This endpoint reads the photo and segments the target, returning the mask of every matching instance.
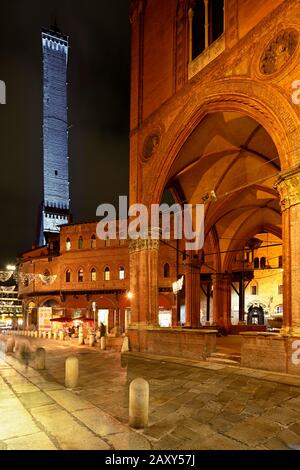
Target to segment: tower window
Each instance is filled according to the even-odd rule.
[[[165,263],[164,266],[164,278],[169,278],[170,276],[170,267],[168,263]]]
[[[265,269],[266,267],[266,258],[264,257],[263,256],[260,260],[260,267],[261,269]]]
[[[255,295],[253,296],[257,295],[257,286],[255,285],[253,286],[251,286],[251,295]]]
[[[80,236],[78,242],[78,249],[82,249],[83,247],[83,238],[84,237]]]
[[[94,249],[96,248],[96,236],[94,235],[92,235],[91,240],[91,248]]]
[[[78,272],[78,282],[83,282],[83,269],[80,269]]]
[[[71,280],[71,271],[68,269],[66,272],[66,281],[68,284]]]
[[[58,172],[59,171],[55,170],[55,176],[58,176]]]
[[[190,61],[195,59],[199,55],[224,33],[224,0],[195,0],[194,4],[194,8],[190,8],[189,13],[190,43],[191,50],[190,51]]]
[[[120,280],[124,280],[125,278],[125,270],[123,266],[119,267],[119,278]]]
[[[67,238],[66,243],[66,251],[70,251],[71,249],[71,242],[70,238]]]
[[[105,281],[109,281],[110,279],[110,271],[109,267],[106,267],[104,271],[104,279]]]
[[[92,268],[91,273],[91,281],[94,282],[97,280],[97,273],[95,268]]]

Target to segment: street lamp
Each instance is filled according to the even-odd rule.
[[[12,265],[7,265],[6,268],[7,271],[15,271],[16,270],[16,266]]]
[[[93,302],[92,303],[92,308],[94,316],[94,334],[95,332],[95,321],[96,311],[97,305],[95,301]]]

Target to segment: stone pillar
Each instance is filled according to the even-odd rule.
[[[158,326],[158,258],[159,240],[149,238],[147,239],[139,239],[131,241],[129,246],[130,266],[130,292],[132,293],[131,306],[130,340],[133,350],[140,350],[141,342],[145,341],[145,329]]]
[[[193,253],[189,259],[185,268],[185,300],[186,322],[186,326],[194,328],[200,328],[200,268],[199,259],[193,259]]]
[[[216,274],[212,276],[213,286],[213,323],[227,328],[231,326],[231,279],[230,274]]]
[[[282,333],[294,336],[300,336],[300,299],[299,295],[300,289],[300,243],[299,238],[300,216],[300,165],[295,169],[289,170],[281,175],[276,183],[276,187],[280,195],[282,215],[283,268],[283,324]]]

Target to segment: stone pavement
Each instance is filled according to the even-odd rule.
[[[129,353],[122,356],[117,353],[51,340],[29,339],[34,346],[44,346],[47,351],[47,370],[38,372],[31,368],[26,372],[14,357],[7,357],[8,363],[0,365],[1,384],[0,389],[0,447],[5,448],[118,449],[208,450],[227,449],[237,450],[248,449],[288,449],[290,445],[300,444],[300,379],[284,375],[207,363]],[[133,431],[128,426],[128,385],[134,377],[143,377],[150,382],[150,407],[149,426],[143,431]],[[78,388],[71,392],[64,388],[64,360],[71,354],[78,355],[80,366],[80,379]]]

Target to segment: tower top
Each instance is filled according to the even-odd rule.
[[[42,29],[42,33],[56,38],[64,41],[68,41],[68,36],[62,33],[57,23],[57,17],[55,16],[53,25],[48,28],[44,28]]]

